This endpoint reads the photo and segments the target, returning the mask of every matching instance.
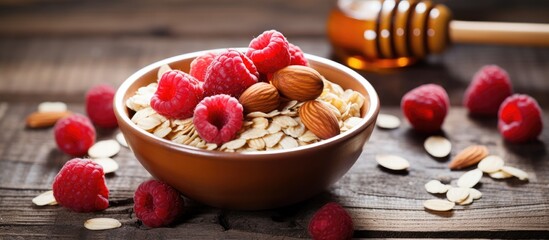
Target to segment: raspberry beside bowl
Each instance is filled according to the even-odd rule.
[[[156,178],[167,183],[180,191],[183,195],[197,201],[216,207],[244,210],[255,210],[281,207],[305,200],[321,192],[340,178],[351,168],[362,152],[363,147],[373,131],[380,106],[377,94],[372,85],[356,72],[340,64],[324,58],[306,54],[309,64],[328,79],[346,89],[350,88],[363,94],[367,100],[362,110],[363,120],[354,128],[335,137],[312,144],[293,149],[242,153],[230,153],[200,149],[172,142],[157,137],[137,127],[130,119],[130,111],[125,105],[126,100],[133,95],[138,88],[156,81],[158,67],[167,64],[172,68],[188,72],[190,63],[194,58],[212,50],[208,50],[180,55],[156,62],[139,70],[124,81],[117,91],[114,100],[114,107],[119,127],[135,156],[149,173]]]

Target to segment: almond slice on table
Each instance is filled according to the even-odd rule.
[[[404,170],[408,169],[410,165],[408,161],[405,159],[399,156],[386,154],[378,154],[380,155],[376,155],[376,160],[378,164],[385,168],[398,171],[400,170]]]
[[[38,112],[67,112],[68,108],[66,103],[62,102],[43,102],[38,105]]]
[[[423,202],[423,206],[427,209],[435,211],[448,211],[453,209],[456,203],[445,200],[439,199],[431,199]]]
[[[491,173],[496,172],[502,169],[504,165],[504,161],[499,156],[493,155],[491,155],[486,157],[480,161],[477,167],[481,170],[486,173]]]
[[[452,202],[457,203],[464,201],[470,194],[469,189],[470,188],[466,188],[458,187],[459,188],[451,187],[446,194],[447,199]]]
[[[119,169],[119,165],[116,161],[111,158],[105,157],[107,158],[96,158],[91,160],[102,166],[105,175],[106,174],[114,172]]]
[[[443,184],[438,180],[432,180],[428,182],[424,185],[424,186],[428,193],[437,194],[445,193],[449,190],[451,186],[444,184]]]
[[[472,203],[474,198],[472,198],[474,197],[470,195],[472,194],[469,194],[466,199],[460,202],[457,202],[458,205],[467,205]]]
[[[84,226],[86,228],[90,230],[102,230],[113,229],[121,227],[122,224],[117,219],[109,218],[93,218],[85,221]]]
[[[504,166],[501,170],[506,173],[510,174],[520,179],[521,180],[527,180],[528,178],[528,174],[524,171],[520,169],[513,167],[508,166]]]
[[[88,155],[92,158],[106,158],[111,157],[115,155],[119,152],[121,148],[119,143],[115,140],[102,140],[104,141],[99,141],[97,142],[88,149]]]
[[[458,153],[452,160],[449,165],[449,168],[453,170],[466,168],[466,167],[474,165],[480,161],[488,155],[488,150],[486,146],[480,145],[471,145]]]
[[[380,128],[389,129],[395,129],[399,127],[401,123],[400,119],[397,117],[393,115],[385,114],[378,114],[377,120],[376,122],[376,126]]]
[[[480,180],[482,178],[483,172],[479,169],[475,169],[470,171],[469,171],[464,174],[459,178],[457,182],[457,186],[463,188],[471,188],[477,184]]]
[[[506,172],[499,170],[501,171],[492,172],[494,173],[489,173],[489,175],[491,178],[498,179],[505,179],[513,177],[514,176]]]
[[[128,147],[127,141],[126,140],[123,134],[122,133],[118,133],[115,138],[116,138],[116,139],[121,146]]]
[[[57,205],[57,202],[53,194],[53,190],[49,190],[49,191],[44,192],[33,198],[32,201],[35,205],[39,206],[52,205]]]
[[[439,158],[445,157],[449,155],[451,151],[451,146],[452,148],[451,142],[447,139],[441,136],[432,136],[428,138],[427,138],[424,143],[424,147],[425,149],[431,156]]]
[[[482,197],[482,193],[478,190],[474,188],[470,188],[469,191],[470,196],[475,200],[480,199]]]

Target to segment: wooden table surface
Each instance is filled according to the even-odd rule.
[[[33,197],[49,189],[56,174],[69,157],[56,148],[52,129],[27,129],[23,120],[43,101],[65,101],[73,112],[83,113],[84,93],[94,84],[105,83],[117,86],[136,70],[154,61],[183,53],[204,49],[246,46],[251,38],[268,29],[277,29],[306,52],[325,57],[331,57],[331,48],[324,34],[326,18],[335,1],[328,0],[282,1],[143,1],[74,1],[25,0],[0,2],[0,239],[63,238],[94,239],[118,238],[129,239],[281,239],[308,238],[307,225],[313,213],[326,202],[335,201],[344,206],[353,217],[356,238],[545,238],[549,237],[549,100],[549,48],[469,45],[456,45],[441,55],[431,57],[410,68],[373,72],[360,72],[373,84],[381,98],[381,112],[402,116],[398,105],[403,94],[422,83],[438,83],[448,91],[452,106],[443,127],[444,133],[453,143],[452,156],[470,144],[485,144],[491,153],[502,156],[508,164],[525,170],[529,175],[529,182],[516,179],[495,180],[485,176],[477,187],[483,194],[482,198],[467,206],[458,206],[451,212],[437,213],[425,211],[421,202],[435,197],[425,191],[423,185],[432,179],[456,180],[465,171],[450,171],[447,167],[448,159],[433,159],[424,152],[422,143],[426,136],[415,133],[406,122],[397,130],[376,129],[357,162],[349,172],[325,192],[304,202],[286,208],[250,212],[213,208],[190,200],[186,215],[171,227],[150,229],[140,224],[133,211],[133,193],[137,186],[151,177],[127,148],[114,157],[121,169],[105,178],[110,192],[110,207],[104,211],[92,213],[75,213],[58,206],[37,207],[30,202]],[[542,108],[545,128],[538,141],[522,144],[511,144],[503,141],[496,128],[496,119],[476,119],[468,116],[461,104],[463,93],[475,71],[485,64],[497,64],[509,71],[515,92],[528,94],[537,99]],[[526,21],[549,23],[547,1],[530,1],[526,4],[516,1],[476,1],[474,8],[461,1],[445,1],[454,11],[455,18],[463,20]],[[404,174],[387,171],[377,166],[373,156],[380,153],[399,154],[411,162],[410,170]],[[122,228],[104,231],[88,231],[83,226],[84,220],[94,217],[112,217],[122,221]],[[112,138],[118,131],[99,129],[98,140]]]

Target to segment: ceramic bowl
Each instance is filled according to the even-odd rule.
[[[184,196],[211,206],[230,209],[247,210],[254,210],[276,208],[300,202],[320,193],[343,176],[351,168],[363,151],[363,147],[371,136],[380,107],[377,93],[368,81],[352,70],[336,62],[320,57],[306,54],[309,64],[329,80],[340,85],[345,89],[353,89],[363,94],[367,101],[361,112],[363,119],[358,126],[335,137],[312,144],[292,149],[241,153],[231,153],[201,149],[176,143],[157,137],[150,133],[137,127],[130,119],[133,111],[127,108],[125,103],[139,88],[157,80],[158,67],[167,64],[172,68],[188,72],[191,60],[207,51],[200,51],[168,58],[151,64],[137,71],[121,84],[115,95],[114,107],[120,130],[137,159],[152,176],[178,189]]]

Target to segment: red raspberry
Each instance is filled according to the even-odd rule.
[[[510,142],[523,142],[536,139],[541,133],[543,125],[541,110],[536,100],[528,95],[518,94],[514,94],[504,100],[499,109],[498,118],[498,129],[504,139]]]
[[[198,80],[203,82],[205,79],[206,72],[208,67],[213,60],[217,55],[217,53],[213,52],[208,52],[194,59],[190,64],[190,69],[189,74],[194,77]]]
[[[478,115],[496,116],[499,108],[501,104],[506,98],[512,94],[512,87],[507,72],[501,68],[495,65],[488,65],[481,68],[474,76],[469,86],[465,92],[464,97],[463,104],[468,108],[470,113]]]
[[[89,148],[94,144],[96,136],[96,131],[90,120],[85,116],[78,114],[73,114],[57,121],[54,127],[54,135],[58,148],[65,153],[74,156],[82,156],[86,155]]]
[[[86,95],[86,111],[91,121],[95,124],[100,127],[107,128],[113,128],[118,126],[117,120],[114,113],[113,106],[113,100],[115,93],[115,89],[110,86],[105,84],[101,84],[94,87],[89,90]]]
[[[309,233],[313,239],[318,240],[342,240],[351,239],[353,234],[353,223],[351,218],[344,208],[342,208],[339,204],[332,202],[325,205],[314,214],[309,224],[308,229]]]
[[[134,210],[138,219],[140,219],[146,226],[155,228],[168,225],[182,215],[185,203],[179,192],[170,186],[162,182],[155,180],[148,180],[139,185],[134,194]]]
[[[156,91],[151,99],[150,104],[153,109],[160,114],[168,118],[179,119],[191,118],[195,107],[203,97],[203,89],[201,83],[195,78],[188,74],[178,70],[172,70],[163,74],[160,80]]]
[[[201,138],[208,142],[212,143],[221,144],[235,138],[237,132],[241,129],[243,122],[243,108],[236,98],[222,94],[204,98],[198,105],[195,110],[194,115],[193,122],[197,131]]]
[[[308,62],[304,55],[303,51],[297,46],[292,44],[293,43],[289,43],[289,52],[291,57],[290,64],[291,65],[299,65],[308,66]]]
[[[434,84],[426,84],[413,89],[404,95],[401,101],[401,107],[405,116],[414,128],[419,131],[428,133],[440,130],[449,108],[449,99],[447,93],[441,86]]]
[[[76,212],[87,212],[98,211],[106,209],[109,205],[108,199],[109,195],[109,191],[106,185],[103,169],[100,165],[88,159],[75,158],[66,162],[55,178],[53,184],[53,193],[57,202],[62,206]]]
[[[290,59],[289,44],[285,37],[279,32],[275,30],[270,30],[264,32],[250,42],[246,55],[252,60],[260,73],[270,73],[287,66],[290,64]]]
[[[204,85],[204,90],[205,96],[211,96],[219,94],[227,94],[237,98],[242,94],[242,92],[250,86],[258,82],[259,74],[256,68],[250,59],[240,52],[229,48],[228,50],[219,54],[211,63],[207,70]]]

